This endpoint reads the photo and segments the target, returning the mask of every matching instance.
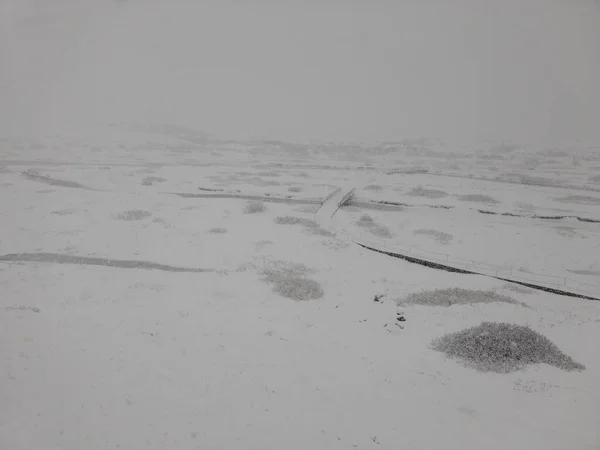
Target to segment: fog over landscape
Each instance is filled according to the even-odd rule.
[[[2,70],[0,74],[2,128],[41,130],[64,124],[127,121],[187,125],[219,136],[262,137],[287,140],[390,141],[412,136],[469,140],[494,139],[524,141],[591,141],[599,139],[600,94],[597,81],[600,77],[600,4],[590,0],[426,1],[400,0],[301,2],[288,1],[142,0],[106,1],[78,0],[2,0]]]
[[[600,0],[0,0],[0,450],[438,450],[599,450],[600,437]]]

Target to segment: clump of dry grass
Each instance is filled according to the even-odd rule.
[[[465,330],[449,334],[436,339],[432,343],[432,349],[445,353],[449,357],[457,359],[467,366],[483,372],[508,373],[523,369],[530,365],[544,363],[566,371],[584,370],[585,366],[576,362],[570,357],[560,351],[548,338],[526,326],[505,323],[491,322],[484,322],[480,325],[472,327]]]
[[[436,241],[444,244],[448,244],[454,238],[451,234],[439,231],[432,229],[419,229],[414,231],[413,230],[413,234],[418,235],[424,235],[430,237]]]
[[[375,225],[369,228],[369,232],[375,236],[380,238],[389,239],[393,237],[393,235],[386,226],[378,224]]]
[[[217,227],[216,228],[212,228],[209,230],[208,231],[209,233],[218,234],[223,234],[228,232],[227,228]]]
[[[383,225],[375,223],[371,216],[367,214],[363,214],[356,223],[359,226],[367,230],[372,234],[376,236],[381,238],[388,239],[393,237],[393,235],[387,227]]]
[[[325,237],[330,237],[332,238],[336,236],[336,234],[325,229],[320,227],[314,228],[312,227],[307,230],[311,234],[320,236]]]
[[[419,185],[411,190],[407,195],[424,197],[432,199],[437,199],[446,197],[450,194],[440,190],[423,188],[423,187]]]
[[[449,288],[447,289],[423,290],[423,291],[410,294],[403,299],[398,301],[399,305],[417,304],[427,306],[440,306],[447,307],[455,305],[485,303],[499,302],[513,304],[523,304],[508,296],[497,293],[493,291],[470,290],[459,288]]]
[[[50,212],[51,214],[56,215],[62,216],[74,214],[77,211],[69,209],[65,209],[63,210],[55,210]]]
[[[159,183],[167,181],[164,178],[156,176],[145,176],[142,181],[142,185],[146,186],[150,186],[154,183]]]
[[[263,274],[267,276],[289,276],[294,277],[305,276],[306,274],[313,273],[314,270],[301,263],[297,263],[277,260],[263,260]]]
[[[573,227],[561,226],[557,226],[552,228],[554,228],[554,229],[559,235],[570,238],[586,238],[586,236],[582,235],[579,234]]]
[[[275,223],[285,225],[300,225],[311,228],[317,228],[318,224],[310,219],[302,218],[294,216],[277,216],[274,220]]]
[[[484,203],[493,204],[497,204],[500,202],[498,201],[492,197],[484,194],[466,194],[464,195],[459,195],[457,196],[459,200],[464,201]]]
[[[533,289],[526,287],[509,283],[502,287],[502,289],[510,291],[521,294],[531,294],[535,292]]]
[[[130,221],[137,221],[146,219],[152,215],[149,211],[141,210],[128,210],[115,215],[115,218],[119,220]]]
[[[171,226],[165,219],[161,218],[154,218],[152,222],[156,224],[158,224],[162,225],[166,228],[171,228]]]
[[[257,249],[261,249],[268,245],[272,244],[273,242],[269,240],[261,240],[254,242],[254,243],[257,248]]]
[[[289,193],[290,192],[293,192],[297,193],[302,192],[303,188],[300,186],[292,186],[288,188]]]
[[[348,248],[351,245],[347,242],[346,242],[338,240],[321,240],[320,244],[329,249],[335,251],[339,251],[339,250]]]
[[[319,283],[306,277],[306,275],[315,271],[302,264],[282,261],[267,261],[263,270],[265,276],[264,281],[273,284],[275,292],[284,297],[299,301],[304,301],[317,299],[322,297],[324,293]]]
[[[270,283],[274,283],[274,290],[281,296],[292,299],[296,301],[305,301],[318,299],[323,297],[324,292],[319,283],[311,279],[282,276],[270,276],[265,280]]]
[[[373,218],[369,215],[367,214],[363,214],[359,219],[358,223],[362,225],[366,225],[369,224],[374,223],[374,222]]]
[[[266,206],[261,202],[260,202],[253,201],[248,203],[245,207],[243,212],[246,214],[251,214],[260,213],[266,211]]]
[[[381,185],[371,184],[369,185],[367,185],[362,189],[366,190],[378,192],[380,192],[384,189],[383,188]]]

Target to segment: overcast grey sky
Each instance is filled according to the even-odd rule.
[[[286,139],[387,140],[419,136],[475,139],[558,140],[600,140],[600,5],[592,0],[365,0],[283,1],[183,0],[0,0],[0,132],[46,131],[89,122],[123,121],[182,124],[222,136],[257,136]]]

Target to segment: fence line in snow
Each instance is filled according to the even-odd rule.
[[[475,272],[496,277],[509,279],[523,283],[536,284],[555,289],[566,289],[582,295],[600,295],[600,286],[573,279],[568,277],[544,274],[519,269],[506,265],[499,265],[462,258],[443,253],[428,251],[415,246],[389,242],[388,240],[370,236],[366,239],[361,231],[358,238],[343,230],[338,230],[328,227],[332,232],[345,235],[347,240],[368,246],[382,248],[391,252],[396,251],[402,254],[463,270]],[[335,210],[344,204],[354,193],[354,188],[343,196],[337,204]],[[328,196],[327,200],[340,191],[336,190]]]
[[[325,204],[328,200],[342,190],[338,187],[322,199],[321,204],[321,205]]]

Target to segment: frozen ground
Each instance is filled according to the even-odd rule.
[[[522,275],[531,272],[547,276],[548,282],[561,283],[560,278],[568,277],[579,282],[600,286],[600,274],[598,256],[600,252],[600,229],[598,223],[585,222],[574,219],[553,220],[488,214],[483,214],[475,210],[458,207],[452,209],[421,207],[408,207],[380,210],[349,206],[341,209],[334,218],[336,226],[367,238],[377,238],[391,251],[409,245],[428,251],[492,265],[511,267]],[[366,214],[371,217],[373,226],[365,227],[360,219]]]
[[[460,256],[599,283],[600,172],[599,3],[593,0],[458,0],[433,2],[410,0],[279,2],[256,0],[0,0],[0,450],[368,450],[598,450],[600,439],[600,302],[554,295],[488,277],[442,272],[364,249],[325,225]],[[338,204],[319,201],[336,188],[356,188],[355,204],[326,219]],[[428,173],[385,175],[392,170],[426,166]]]
[[[490,278],[441,272],[380,255],[321,232],[311,224],[320,198],[336,186],[357,185],[359,199],[368,196],[427,204],[428,200],[406,194],[414,177],[332,166],[318,169],[316,156],[293,162],[284,152],[274,165],[246,160],[236,151],[230,160],[213,161],[203,153],[192,153],[198,165],[176,164],[176,158],[134,147],[85,155],[75,163],[53,160],[42,142],[38,148],[22,148],[18,158],[5,154],[2,162],[0,272],[3,293],[0,308],[1,375],[0,442],[5,449],[60,448],[340,449],[381,448],[595,449],[597,444],[600,361],[596,347],[600,329],[600,303],[514,288]],[[455,178],[437,177],[431,186],[420,175],[413,185],[449,193],[434,202],[449,202],[455,209],[407,208],[395,212],[356,207],[345,208],[335,216],[336,224],[367,214],[390,230],[394,238],[475,258],[514,263],[533,269],[542,261],[548,268],[593,271],[581,277],[597,278],[595,262],[598,242],[596,223],[539,222],[533,219],[480,214],[454,195],[485,192],[469,187],[455,191]],[[433,339],[486,321],[499,321],[531,326],[587,369],[568,373],[541,363],[510,374],[480,373],[431,349]],[[496,291],[517,301],[445,307],[406,305],[399,310],[395,302],[420,290],[451,287]],[[313,280],[323,292],[320,298],[301,302],[285,297],[289,283],[277,289],[277,280]],[[292,203],[264,201],[264,208],[248,208],[249,201],[233,196],[246,192],[297,201]],[[529,187],[510,184],[506,192],[522,191],[522,198],[533,195]],[[510,207],[510,195],[498,189],[491,194]],[[216,193],[231,193],[231,198],[179,196]],[[560,196],[554,190],[536,189],[542,199]],[[414,233],[420,229],[438,230],[452,237],[431,233]],[[406,322],[396,322],[397,311],[403,311]],[[374,294],[383,294],[382,301],[373,302]]]

